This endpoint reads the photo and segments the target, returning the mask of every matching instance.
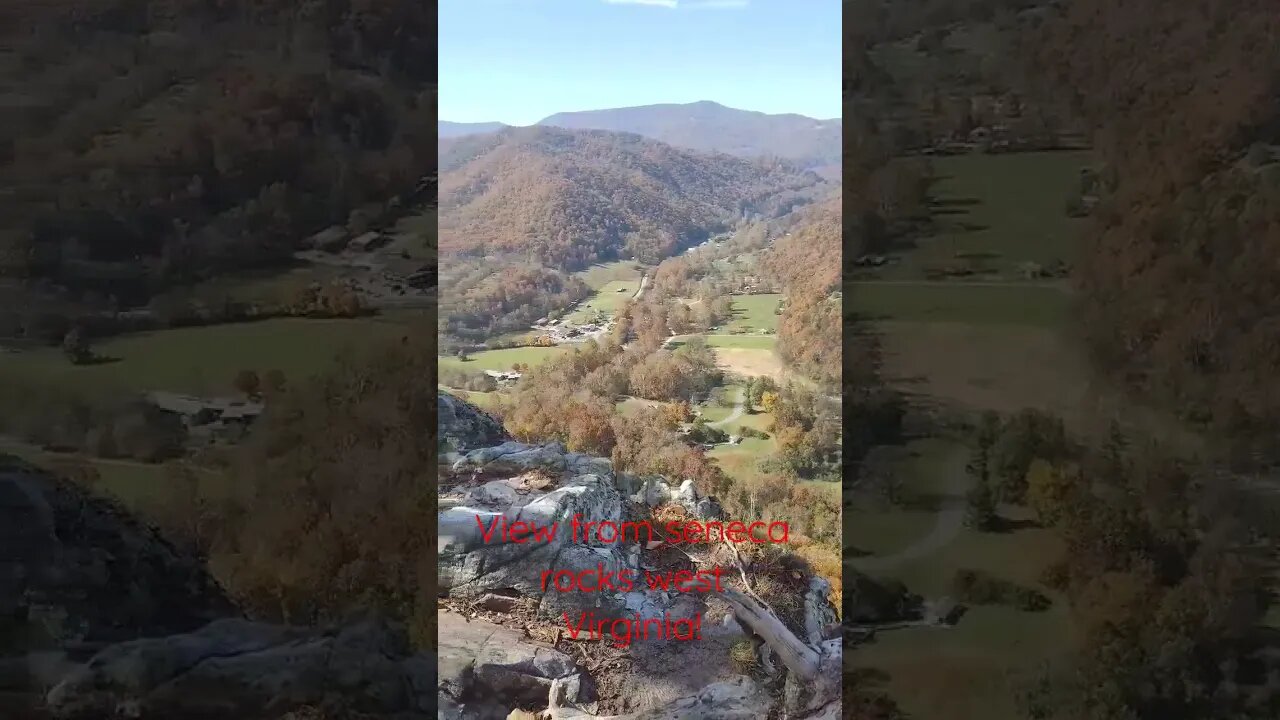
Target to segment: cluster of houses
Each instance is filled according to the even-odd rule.
[[[575,324],[556,319],[550,320],[543,318],[534,323],[534,330],[543,332],[546,339],[546,344],[576,343],[599,338],[606,334],[612,327],[612,320],[608,319],[598,322]]]
[[[367,232],[354,236],[344,227],[335,225],[319,232],[308,238],[307,245],[313,249],[331,253],[337,253],[345,250],[357,252],[369,252],[385,246],[391,241],[391,237],[383,233],[375,231]]]
[[[506,371],[484,370],[484,374],[494,379],[500,386],[509,386],[514,384],[522,378],[522,373],[514,371]]]
[[[265,409],[264,403],[244,398],[203,398],[170,392],[156,391],[146,394],[146,401],[160,411],[177,416],[187,430],[189,438],[210,442],[221,440],[235,440],[242,436]]]

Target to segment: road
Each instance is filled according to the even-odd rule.
[[[900,565],[929,555],[942,549],[952,542],[964,528],[966,508],[966,495],[971,485],[971,478],[962,470],[954,470],[946,489],[944,503],[937,513],[931,532],[903,549],[887,555],[858,557],[848,560],[859,571],[874,573],[888,570]]]
[[[642,279],[638,288],[632,300],[639,300],[649,285],[649,275],[645,274]]]
[[[706,425],[718,427],[726,425],[731,422],[735,421],[742,417],[745,409],[744,402],[744,397],[745,393],[739,388],[738,397],[735,407],[729,416],[719,421],[710,422]]]

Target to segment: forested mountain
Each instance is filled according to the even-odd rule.
[[[838,194],[800,212],[801,218],[785,236],[776,241],[766,258],[768,269],[778,278],[787,299],[778,328],[779,352],[785,360],[809,376],[834,386],[840,383],[842,363],[842,320],[840,296],[834,293],[840,288],[842,248],[842,199]]]
[[[458,137],[469,135],[490,133],[499,131],[508,127],[506,124],[498,122],[485,122],[465,123],[440,120],[438,124],[438,137],[442,139]]]
[[[0,197],[0,270],[109,294],[143,295],[156,288],[227,270],[285,260],[300,238],[363,209],[376,215],[394,196],[407,196],[431,167],[433,104],[427,85],[434,77],[435,15],[418,2],[242,0],[67,0],[6,4],[0,23],[5,88],[0,136],[0,184],[13,190]]]
[[[774,156],[796,161],[808,167],[838,164],[841,151],[841,119],[816,119],[794,114],[769,114],[731,108],[709,101],[685,104],[666,104],[554,114],[537,124],[571,129],[593,129],[634,133],[682,148],[726,153],[742,157]]]
[[[1056,82],[1097,129],[1095,144],[1104,161],[1104,196],[1087,239],[1076,277],[1084,298],[1083,326],[1092,349],[1106,368],[1194,420],[1208,421],[1223,434],[1263,438],[1273,451],[1280,419],[1280,277],[1280,164],[1276,163],[1280,141],[1280,12],[1272,0],[1135,0],[1121,4],[1104,0],[1077,0],[1031,44],[1038,52],[1038,71]]]
[[[826,184],[817,176],[782,160],[759,161],[683,150],[633,134],[537,127],[508,129],[496,134],[470,136],[440,143],[439,240],[442,253],[524,252],[552,267],[579,269],[593,262],[627,256],[654,263],[712,232],[747,217],[780,215],[817,194]]]

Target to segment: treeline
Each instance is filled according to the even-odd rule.
[[[573,270],[627,256],[651,265],[742,220],[779,215],[806,201],[822,182],[819,177],[780,160],[757,161],[685,151],[633,134],[537,127],[512,129],[440,142],[440,251],[457,254],[508,251],[526,253],[547,266]]]
[[[536,265],[508,264],[514,261],[470,261],[460,258],[450,262],[440,278],[439,291],[439,335],[447,342],[476,343],[503,333],[527,330],[539,319],[557,319],[563,310],[589,297],[592,291],[580,278],[560,271]]]
[[[1280,256],[1280,164],[1276,163],[1280,118],[1275,89],[1280,79],[1280,14],[1268,0],[1142,0],[1124,3],[1082,0],[1069,4],[1029,46],[1040,74],[1098,128],[1094,140],[1103,163],[1102,185],[1107,189],[1094,213],[1075,276],[1082,298],[1080,329],[1100,366],[1123,382],[1230,441],[1243,453],[1279,457],[1280,399],[1274,379],[1280,372],[1280,294],[1276,287],[1275,257]]]
[[[845,23],[857,28],[856,32],[864,42],[879,43],[911,38],[923,32],[964,22],[986,22],[1008,17],[1022,11],[1052,4],[1046,0],[894,0],[890,3],[876,0],[859,0],[847,4]]]
[[[0,137],[0,181],[15,190],[1,198],[0,268],[7,273],[53,279],[62,285],[134,305],[159,289],[230,270],[282,263],[309,233],[333,224],[368,228],[412,199],[417,182],[431,168],[433,108],[427,89],[435,73],[429,50],[435,34],[435,19],[422,4],[405,0],[379,3],[326,0],[311,3],[190,0],[110,0],[106,2],[23,3],[6,9],[7,74],[20,107],[9,107]]]
[[[1266,657],[1260,625],[1268,603],[1269,570],[1255,550],[1257,540],[1275,529],[1259,523],[1259,505],[1274,506],[1263,497],[1249,497],[1209,466],[1180,456],[1169,448],[1133,440],[1114,428],[1106,439],[1082,444],[1065,434],[1058,419],[1031,410],[1006,419],[986,416],[978,430],[971,472],[999,501],[1031,507],[1042,526],[1053,527],[1065,542],[1060,555],[1043,568],[1042,584],[1066,596],[1080,642],[1064,662],[1033,674],[1018,692],[1024,716],[1050,719],[1083,717],[1146,720],[1272,718],[1280,709],[1279,667]]]

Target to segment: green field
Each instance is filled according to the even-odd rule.
[[[56,474],[69,475],[72,467],[87,467],[97,472],[99,478],[92,488],[97,492],[113,497],[131,509],[138,510],[164,498],[168,479],[168,465],[144,463],[138,461],[96,458],[75,454],[51,453],[27,444],[0,438],[0,453],[8,453]],[[223,475],[216,471],[188,464],[197,474],[202,494],[212,497],[224,495],[229,487]]]
[[[632,280],[610,280],[597,289],[596,294],[576,307],[572,312],[565,316],[565,321],[580,324],[592,320],[598,312],[611,317],[624,302],[633,298],[640,286],[641,278],[636,278]]]
[[[452,388],[448,388],[448,392],[484,410],[491,410],[495,409],[500,399],[500,391],[484,392],[470,391]]]
[[[1072,189],[1078,186],[1080,171],[1091,163],[1090,153],[1078,151],[990,154],[978,153],[939,157],[933,160],[937,181],[932,190],[932,214],[937,230],[934,236],[918,238],[915,247],[893,253],[899,260],[877,274],[885,279],[916,279],[924,277],[926,268],[951,266],[957,262],[957,255],[967,256],[984,268],[1003,277],[1016,277],[1018,266],[1026,261],[1047,265],[1056,260],[1073,263],[1078,239],[1086,221],[1067,217],[1064,207]]]
[[[1071,296],[1066,290],[1057,285],[981,284],[958,282],[873,282],[849,283],[845,286],[847,304],[866,319],[914,322],[954,322],[975,325],[1007,324],[1051,328],[1062,327],[1070,310]]]
[[[707,335],[694,335],[678,336],[670,342],[669,347],[673,348],[678,347],[692,337],[698,337],[703,339],[709,347],[772,350],[776,344],[776,337],[769,335],[742,335],[711,334]]]
[[[598,290],[602,288],[607,284],[614,281],[634,282],[638,285],[645,271],[645,267],[633,260],[621,260],[609,263],[597,264],[575,274],[593,289]]]
[[[288,379],[306,378],[329,368],[344,349],[358,350],[370,344],[403,336],[405,326],[395,321],[376,318],[329,320],[289,318],[140,333],[111,338],[95,345],[94,352],[105,360],[99,364],[72,366],[57,347],[0,355],[0,382],[18,382],[94,391],[125,390],[134,391],[163,390],[208,395],[231,392],[234,375],[241,369],[281,370]]]
[[[503,371],[511,370],[512,366],[517,363],[535,366],[550,358],[568,351],[565,346],[540,347],[526,346],[527,347],[510,348],[484,351],[471,354],[465,363],[454,356],[439,356],[438,363],[440,368],[452,368],[476,371],[488,370]]]
[[[952,594],[951,580],[958,569],[974,569],[1046,592],[1055,603],[1047,612],[1033,613],[1002,606],[972,606],[953,629],[909,628],[878,633],[875,642],[860,646],[852,657],[856,667],[873,669],[887,674],[885,687],[911,717],[927,720],[1016,720],[1015,691],[1020,672],[1062,650],[1069,638],[1069,617],[1064,598],[1047,591],[1038,582],[1042,568],[1062,550],[1054,532],[1030,525],[1007,533],[982,533],[964,528],[940,548],[916,558],[872,571],[875,577],[902,581],[913,592],[932,600]],[[937,502],[948,493],[948,478],[964,471],[965,447],[950,441],[934,438],[911,442],[881,470],[901,477],[908,502],[898,508],[855,499],[845,510],[845,545],[880,556],[900,551],[929,536],[936,524]],[[1028,520],[1024,510],[1005,507],[1001,513],[1011,519]],[[857,558],[847,561],[852,569],[860,566]]]
[[[762,294],[758,295],[736,295],[732,297],[733,319],[712,331],[716,333],[754,333],[764,330],[772,334],[776,332],[779,317],[775,312],[784,297],[780,294]]]

